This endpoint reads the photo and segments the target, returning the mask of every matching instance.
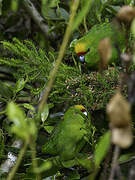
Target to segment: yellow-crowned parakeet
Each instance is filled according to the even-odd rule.
[[[89,126],[90,126],[90,122],[87,117],[86,114],[87,113],[85,108],[81,105],[76,105],[74,106],[69,108],[65,114],[64,115],[64,119],[60,121],[54,129],[47,141],[43,146],[42,149],[43,154],[59,155],[60,159],[60,160],[64,161],[72,159],[76,156],[76,154],[80,152],[86,141],[84,140],[90,131]]]
[[[110,60],[110,63],[115,62],[113,63],[117,63],[119,60],[118,56],[118,52],[116,48],[115,47],[116,43],[119,47],[119,49],[122,49],[124,44],[124,38],[123,34],[114,27],[109,23],[102,23],[104,24],[99,24],[92,27],[88,33],[78,40],[77,39],[74,43],[74,49],[75,53],[79,56],[79,60],[82,64],[83,63],[85,62],[88,67],[92,69],[96,69],[98,66],[100,58],[99,56],[98,49],[99,42],[103,39],[107,37],[109,37],[111,41],[112,45],[112,56]]]

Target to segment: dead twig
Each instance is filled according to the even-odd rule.
[[[118,159],[120,152],[120,147],[116,145],[114,151],[113,159],[112,164],[111,172],[110,175],[109,180],[114,180],[114,177],[116,173],[117,175],[119,180],[121,180],[121,174],[120,169],[118,163]]]

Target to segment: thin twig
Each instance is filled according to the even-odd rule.
[[[117,170],[120,170],[116,168],[118,168],[118,159],[120,152],[120,147],[119,146],[115,146],[113,158],[111,170],[111,174],[110,175],[109,180],[114,180],[114,177]]]
[[[32,152],[31,151],[32,160],[33,170],[34,172],[36,168],[37,170],[38,166],[38,165],[36,157],[36,145],[33,141],[31,144],[31,148]],[[35,179],[40,180],[41,180],[41,177],[39,173],[37,173],[37,178]]]
[[[75,15],[79,4],[80,0],[74,0],[73,3],[72,7],[71,8],[71,13],[69,21],[64,37],[62,44],[60,48],[59,54],[57,58],[56,63],[54,68],[50,73],[48,85],[47,84],[46,90],[44,94],[40,104],[39,107],[39,111],[41,112],[43,108],[44,104],[46,104],[48,97],[52,87],[54,81],[56,76],[56,74],[59,68],[61,62],[64,55],[64,53],[66,49],[70,36],[72,32],[72,28],[74,20]]]
[[[135,159],[131,160],[133,161],[130,169],[129,174],[128,180],[135,180]]]
[[[112,147],[111,145],[109,152],[108,152],[106,157],[105,158],[103,166],[103,170],[101,174],[101,178],[102,180],[106,180],[107,178],[107,170],[109,169],[109,165],[111,160],[112,152]]]
[[[83,24],[85,29],[85,32],[88,32],[88,29],[86,19],[86,15],[83,20]]]
[[[20,154],[19,152],[18,158],[15,165],[11,170],[7,178],[7,180],[12,180],[13,179],[16,172],[21,162],[23,157],[28,145],[29,141],[25,141],[25,144],[24,145],[20,151]]]

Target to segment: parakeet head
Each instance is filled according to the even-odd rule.
[[[77,105],[73,106],[77,109],[79,109],[83,114],[87,116],[87,112],[84,106],[82,105]]]
[[[74,49],[75,47],[75,52],[79,57],[80,62],[83,63],[85,62],[85,55],[88,51],[86,45],[86,43],[84,42],[77,42],[79,43],[75,44],[75,45]]]

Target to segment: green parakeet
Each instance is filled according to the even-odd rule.
[[[85,135],[89,133],[90,129],[89,130],[89,125],[90,121],[88,121],[85,108],[81,105],[75,105],[67,110],[67,111],[64,115],[64,119],[62,120],[57,125],[54,129],[51,135],[48,140],[42,148],[42,151],[44,154],[59,155],[61,161],[65,161],[73,159],[80,151],[84,145],[85,144],[85,140],[84,139]]]
[[[85,62],[88,67],[91,68],[97,68],[99,63],[100,57],[99,58],[98,48],[99,42],[106,37],[108,37],[111,39],[112,45],[112,56],[110,60],[110,63],[115,62],[117,63],[118,61],[118,53],[115,47],[114,46],[116,42],[118,44],[120,49],[121,49],[124,44],[124,38],[123,34],[118,31],[115,27],[113,29],[112,26],[110,23],[105,23],[103,24],[99,24],[92,27],[88,33],[78,40],[76,40],[74,44],[74,48],[75,52],[79,57],[80,62],[83,63]]]

